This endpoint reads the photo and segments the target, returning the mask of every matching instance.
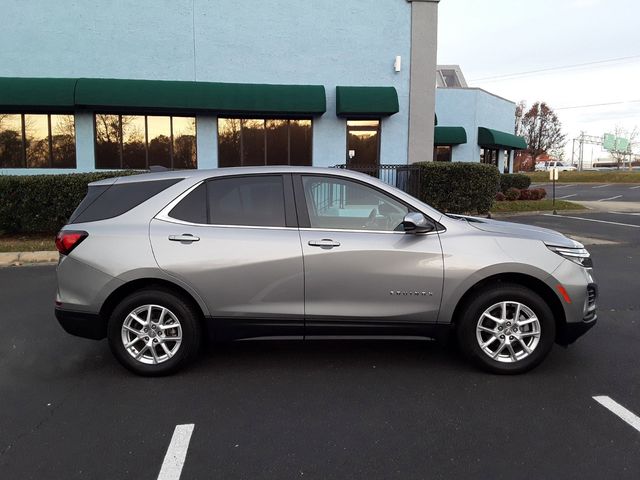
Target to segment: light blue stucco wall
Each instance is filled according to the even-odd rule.
[[[484,127],[514,134],[515,110],[517,104],[480,89],[470,88],[437,88],[436,93],[436,111],[439,126],[461,126],[465,128],[468,140],[466,144],[455,146],[452,150],[452,161],[480,162],[480,147],[478,143],[478,127]],[[502,168],[502,158],[499,166]]]
[[[408,144],[409,86],[411,39],[411,3],[404,0],[129,0],[93,1],[83,0],[3,0],[3,27],[0,31],[0,44],[12,47],[0,49],[0,76],[31,77],[89,77],[287,84],[322,84],[327,91],[327,113],[314,119],[313,138],[314,165],[326,166],[345,162],[346,124],[335,115],[335,86],[342,85],[394,86],[399,93],[400,113],[382,120],[381,163],[407,163]],[[198,138],[199,167],[217,167],[216,138]],[[94,155],[85,139],[78,142],[78,170],[91,169]],[[198,123],[198,135],[210,135],[215,117],[202,117]],[[90,117],[77,118],[79,136],[87,131]],[[394,72],[393,63],[397,55],[402,56],[403,67],[400,73]]]

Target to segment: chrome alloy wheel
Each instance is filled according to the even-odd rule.
[[[532,310],[524,304],[513,301],[505,301],[493,305],[485,310],[478,321],[476,329],[476,337],[479,345],[483,352],[491,358],[502,363],[514,363],[522,360],[530,356],[539,344],[541,335],[541,328],[540,321]]]
[[[152,365],[166,362],[176,354],[180,347],[182,340],[182,327],[177,317],[168,309],[159,305],[144,305],[137,308],[127,315],[123,323],[121,331],[121,339],[124,347],[128,354],[139,362]]]

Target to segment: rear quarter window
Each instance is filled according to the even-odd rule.
[[[123,214],[139,205],[183,179],[174,179],[139,182],[135,182],[102,186],[90,186],[86,196],[70,217],[69,223],[82,223],[103,220],[116,217]]]

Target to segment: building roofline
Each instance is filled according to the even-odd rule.
[[[471,90],[480,91],[487,94],[497,98],[508,102],[514,105],[518,103],[511,100],[505,98],[493,93],[481,88],[477,87],[448,87],[446,88],[439,88],[436,90]]]

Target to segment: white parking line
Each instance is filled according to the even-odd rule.
[[[636,216],[640,216],[640,213],[632,212],[609,212],[609,213],[621,215]]]
[[[632,187],[629,188],[631,189],[636,189],[640,188],[640,185]]]
[[[166,454],[157,480],[179,480],[185,460],[191,436],[194,429],[194,424],[176,425],[169,447],[168,447]]]
[[[596,201],[601,202],[608,201],[617,199],[622,197],[622,195],[618,195],[618,196],[611,197],[598,200]]]
[[[612,412],[631,426],[640,432],[640,417],[637,416],[632,412],[616,402],[608,396],[594,396],[593,399]]]
[[[621,226],[625,226],[635,228],[640,228],[640,225],[629,224],[616,222],[606,221],[602,220],[592,219],[562,215],[544,214],[542,215],[557,218],[564,218],[578,220],[615,225]]]
[[[563,197],[558,197],[558,199],[565,199],[577,196],[579,194],[570,194],[572,195],[561,196]]]
[[[567,188],[577,186],[574,184],[569,184],[565,185],[562,185],[556,186],[557,189],[562,188]]]
[[[606,185],[602,185],[591,187],[595,189],[598,188],[602,188],[607,187],[612,185],[610,184],[604,184]]]

